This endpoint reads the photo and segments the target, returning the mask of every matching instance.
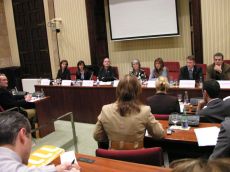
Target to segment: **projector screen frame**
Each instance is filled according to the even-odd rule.
[[[121,41],[130,40],[147,39],[161,38],[172,37],[179,37],[180,35],[179,23],[178,16],[178,4],[177,0],[175,0],[176,15],[177,29],[177,33],[168,34],[152,35],[140,36],[130,37],[114,38],[113,39],[112,32],[111,22],[110,5],[109,0],[107,0],[108,8],[109,25],[110,33],[110,37],[112,41]]]

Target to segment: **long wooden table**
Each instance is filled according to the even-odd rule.
[[[103,105],[111,103],[116,100],[116,88],[109,86],[100,86],[88,87],[66,86],[46,86],[36,85],[35,88],[37,92],[43,89],[46,95],[51,97],[51,102],[50,102],[52,110],[55,115],[55,117],[59,117],[61,115],[71,111],[74,115],[74,120],[78,122],[92,123],[92,124],[96,123],[97,119]],[[200,88],[188,89],[170,88],[168,93],[172,95],[182,94],[186,91],[188,91],[189,97],[202,97],[202,92]],[[146,98],[150,96],[155,94],[155,88],[148,88],[144,87],[142,90],[141,99],[145,104]],[[220,97],[225,97],[230,95],[230,89],[222,89],[221,92]]]
[[[199,157],[208,158],[213,151],[214,147],[215,146],[204,146],[200,147],[198,144],[196,136],[194,130],[196,128],[212,127],[215,126],[220,127],[220,124],[214,123],[200,123],[198,127],[191,127],[188,131],[186,130],[174,130],[174,131],[171,135],[167,135],[166,132],[167,127],[168,129],[168,121],[166,120],[160,120],[158,121],[162,124],[165,131],[164,139],[158,140],[156,140],[150,137],[145,137],[144,143],[146,148],[147,147],[162,147],[164,151],[168,152],[169,160],[170,162],[176,159],[185,158],[197,158]]]
[[[89,163],[78,161],[80,167],[81,167],[80,171],[83,172],[140,172],[142,171],[147,172],[170,172],[171,170],[172,169],[160,167],[147,165],[140,164],[127,162],[115,160],[104,158],[97,157],[86,155],[80,154],[76,154],[76,156],[77,158],[82,157],[94,160],[96,161],[92,163]],[[52,162],[56,165],[60,164],[60,160],[59,158]]]

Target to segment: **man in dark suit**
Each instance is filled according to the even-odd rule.
[[[8,84],[8,80],[5,74],[0,74],[0,104],[4,110],[14,107],[21,107],[30,109],[35,107],[34,103],[30,103],[31,95],[27,95],[23,98],[19,99],[17,99],[7,90]]]
[[[230,156],[230,118],[228,117],[226,117],[224,122],[222,122],[220,130],[218,137],[217,143],[213,151],[213,152],[209,158],[210,159],[222,158],[227,157],[229,158]]]
[[[181,67],[180,72],[180,74],[179,79],[182,80],[196,80],[196,82],[199,82],[202,78],[202,68],[199,67],[195,65],[195,57],[193,56],[188,56],[187,59],[186,66]]]
[[[201,116],[201,121],[208,122],[220,123],[220,122],[224,121],[225,117],[226,117],[230,116],[229,110],[230,102],[230,101],[223,101],[222,99],[218,98],[220,91],[220,87],[219,83],[215,80],[205,80],[203,84],[203,100],[202,100],[198,103],[197,110],[197,114]]]

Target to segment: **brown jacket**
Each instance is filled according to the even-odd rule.
[[[221,69],[222,67],[222,73],[219,73],[214,70],[214,64],[209,65],[207,69],[207,79],[223,80],[230,80],[230,65],[225,63],[223,63]]]
[[[158,138],[162,138],[164,134],[164,131],[161,124],[157,121],[151,113],[150,111],[150,107],[149,106],[141,105],[140,108],[140,113],[135,113],[128,115],[122,117],[116,110],[117,108],[117,104],[115,103],[111,103],[113,104],[104,105],[100,114],[98,117],[98,119],[94,133],[94,136],[95,140],[100,141],[119,141],[130,142],[143,141],[145,135],[145,131],[147,128],[148,133],[153,137]]]

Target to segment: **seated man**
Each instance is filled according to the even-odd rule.
[[[207,71],[207,79],[224,80],[230,80],[230,65],[223,62],[224,58],[224,57],[222,53],[216,53],[213,58],[214,62],[214,63],[208,66]]]
[[[34,167],[30,168],[27,165],[32,145],[31,136],[30,131],[31,133],[31,127],[29,122],[27,118],[26,118],[21,114],[17,112],[3,112],[0,116],[0,171],[9,172],[60,172],[69,171],[76,172],[78,167],[75,163],[74,165],[68,164],[59,165],[55,167],[54,165],[46,166],[38,168]]]
[[[180,72],[180,74],[179,79],[182,80],[196,80],[196,82],[199,82],[202,77],[202,68],[199,67],[195,65],[195,57],[193,56],[188,56],[187,59],[186,66],[181,67]]]
[[[198,103],[197,110],[197,114],[201,116],[201,121],[211,122],[218,123],[222,122],[225,118],[226,117],[230,116],[229,110],[230,102],[230,101],[223,101],[222,99],[218,98],[220,91],[220,87],[219,83],[215,80],[205,80],[203,84],[203,100]]]
[[[220,130],[218,137],[217,143],[213,151],[213,152],[209,158],[210,159],[222,158],[226,157],[230,157],[230,118],[228,117],[226,117],[224,122],[222,122]]]
[[[102,66],[98,74],[98,76],[99,80],[102,81],[106,82],[107,81],[111,81],[116,80],[113,69],[112,68],[110,65],[110,61],[108,57],[106,57],[105,59],[104,57],[103,64],[103,68]]]
[[[5,74],[0,74],[0,104],[4,110],[6,110],[10,108],[17,107],[19,107],[26,108],[22,111],[20,111],[30,119],[34,118],[36,113],[35,112],[35,104],[28,101],[32,100],[31,99],[31,95],[27,95],[24,97],[17,98],[12,95],[12,93],[7,90],[8,84],[8,80]]]

